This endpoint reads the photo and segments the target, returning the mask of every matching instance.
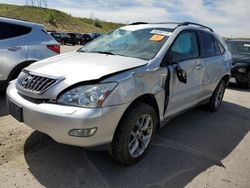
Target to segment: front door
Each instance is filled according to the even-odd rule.
[[[171,74],[169,86],[169,99],[165,115],[167,117],[186,109],[194,105],[197,101],[197,96],[201,93],[204,76],[205,68],[203,60],[200,56],[199,42],[196,31],[185,31],[180,33],[170,48],[167,55],[171,57],[171,65],[169,65],[170,74]],[[181,82],[178,78],[176,73],[176,69],[175,69],[177,65],[186,72],[187,82],[185,83]]]

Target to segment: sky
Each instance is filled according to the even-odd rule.
[[[250,38],[250,0],[135,0],[131,1],[125,0],[47,0],[48,4],[48,8],[52,8],[64,11],[72,15],[72,16],[96,18],[107,21],[125,23],[129,23],[141,21],[148,22],[160,22],[179,21],[177,22],[188,21],[197,22],[213,28],[219,35],[226,37],[246,37]],[[26,0],[0,0],[0,3],[4,3],[22,5],[26,4]]]

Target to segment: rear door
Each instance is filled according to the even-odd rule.
[[[203,90],[200,96],[201,97],[205,98],[210,97],[221,78],[222,78],[225,67],[224,63],[224,59],[223,55],[225,50],[224,49],[222,45],[216,40],[214,36],[209,33],[204,31],[200,31],[200,35],[202,43],[203,48],[203,52],[204,62],[206,68],[205,69],[204,83]]]
[[[173,43],[168,52],[168,57],[170,53],[172,65],[169,65],[169,67],[171,74],[169,89],[170,89],[169,94],[169,100],[166,113],[164,117],[172,115],[188,108],[196,103],[197,103],[197,97],[200,93],[202,88],[203,80],[204,76],[205,68],[203,60],[200,56],[200,46],[197,33],[198,32],[190,30],[192,31],[185,31],[179,34],[176,39]],[[187,78],[187,82],[186,84],[179,81],[176,73],[175,68],[177,64],[186,72]]]
[[[26,61],[27,57],[27,47],[23,40],[19,40],[21,37],[31,32],[31,28],[19,25],[12,24],[8,23],[0,22],[0,80],[7,80],[8,77],[10,72],[13,68],[17,66],[18,63]]]

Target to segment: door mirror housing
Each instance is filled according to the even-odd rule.
[[[177,74],[178,80],[183,83],[186,84],[187,82],[187,75],[185,71],[186,70],[181,69],[180,65],[177,63],[176,62],[176,66],[175,70]]]

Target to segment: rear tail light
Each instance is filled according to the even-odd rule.
[[[47,48],[55,52],[56,53],[60,54],[60,45],[47,45]]]

